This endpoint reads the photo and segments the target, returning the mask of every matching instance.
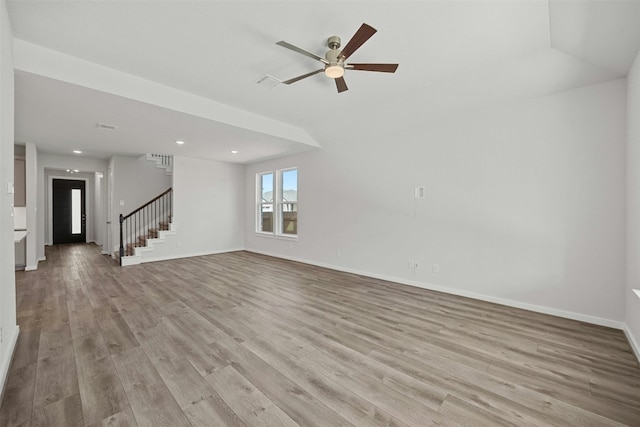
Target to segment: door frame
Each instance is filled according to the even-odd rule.
[[[94,211],[88,207],[87,200],[91,200],[88,198],[89,179],[85,177],[81,177],[53,175],[48,175],[48,198],[47,202],[48,216],[48,230],[47,245],[53,245],[53,179],[85,181],[85,214],[86,232],[85,241],[89,243],[89,229],[88,225],[90,220],[93,221],[93,218],[88,214]]]

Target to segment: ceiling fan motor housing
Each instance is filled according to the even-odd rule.
[[[332,36],[328,38],[327,44],[330,49],[338,49],[341,45],[341,40],[339,36]]]

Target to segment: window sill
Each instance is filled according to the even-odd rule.
[[[298,241],[298,236],[277,235],[270,233],[262,233],[256,232],[255,235],[257,237],[270,239],[281,240],[296,242]]]

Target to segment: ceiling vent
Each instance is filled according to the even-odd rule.
[[[96,126],[97,128],[107,130],[112,131],[116,129],[117,128],[113,125],[102,123],[97,123]]]
[[[270,75],[265,75],[256,81],[257,84],[266,88],[270,89],[280,84],[281,82],[280,80]]]

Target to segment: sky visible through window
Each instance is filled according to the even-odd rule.
[[[283,190],[293,190],[297,191],[297,169],[286,171],[285,170],[282,174],[283,184]]]
[[[291,190],[297,193],[297,181],[298,173],[296,168],[291,170],[287,170],[282,172],[282,176],[283,188],[284,191]],[[265,174],[261,176],[261,180],[263,199],[271,202],[274,186],[273,182],[274,174]]]

